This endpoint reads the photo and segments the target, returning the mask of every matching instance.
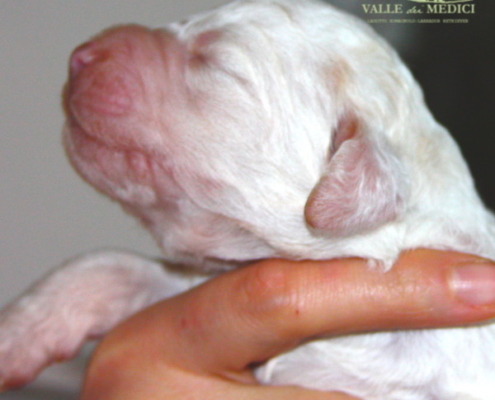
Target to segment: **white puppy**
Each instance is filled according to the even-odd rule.
[[[63,139],[71,162],[84,179],[118,202],[152,232],[169,263],[189,265],[210,273],[230,269],[250,261],[270,257],[297,259],[322,259],[351,256],[364,257],[387,270],[401,250],[419,247],[449,248],[495,258],[494,221],[477,196],[469,172],[455,143],[425,107],[420,89],[394,51],[365,24],[325,4],[312,1],[280,0],[239,1],[158,30],[129,25],[110,29],[73,52],[64,104],[68,118]],[[320,389],[345,391],[367,400],[493,400],[495,396],[495,353],[495,328],[489,327],[372,334],[312,342],[272,360],[257,371],[259,379],[266,384],[296,384]],[[103,252],[73,259],[0,313],[0,375],[6,385],[25,383],[51,361],[72,356],[86,339],[102,335],[122,319],[157,300],[177,293],[203,280],[164,270],[161,264],[129,253]]]

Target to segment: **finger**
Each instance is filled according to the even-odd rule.
[[[271,386],[249,385],[239,383],[219,377],[203,379],[205,391],[202,393],[201,400],[208,400],[226,399],[245,400],[307,400],[359,400],[351,395],[338,392],[327,392],[316,390],[312,390],[294,386]],[[181,382],[182,387],[185,389],[183,395],[187,397],[186,395],[191,393],[190,388],[202,380],[196,375],[190,375],[191,379],[188,385],[188,379],[175,379],[173,383]]]
[[[232,391],[232,399],[241,400],[241,399],[252,400],[321,400],[358,400],[358,399],[349,395],[341,393],[333,392],[332,393],[309,390],[295,387],[281,387],[251,386],[248,388],[243,388]],[[221,396],[219,397],[212,397],[212,399],[224,398],[226,397]]]
[[[331,393],[290,386],[266,386],[248,385],[217,377],[197,375],[180,369],[171,369],[163,365],[157,367],[149,364],[140,362],[138,358],[121,358],[119,368],[112,368],[100,362],[92,362],[89,371],[80,400],[128,400],[161,398],[174,399],[190,399],[213,400],[221,399],[244,400],[357,400],[357,398],[341,393]],[[101,353],[97,353],[97,358]]]
[[[404,254],[392,270],[386,273],[371,270],[365,261],[356,259],[321,262],[297,262],[275,261],[265,262],[221,276],[190,292],[173,299],[167,308],[159,304],[149,310],[148,315],[142,315],[144,325],[153,318],[167,321],[156,340],[163,339],[164,332],[177,345],[164,350],[177,363],[188,368],[216,373],[228,371],[245,371],[250,364],[262,361],[295,346],[303,340],[320,335],[335,335],[360,331],[421,328],[471,323],[491,318],[495,315],[495,307],[489,293],[495,293],[495,267],[485,260],[462,254],[429,250],[417,250]],[[485,289],[478,287],[481,282]]]

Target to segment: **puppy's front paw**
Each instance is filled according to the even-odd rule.
[[[22,386],[33,380],[44,367],[54,362],[65,360],[74,356],[80,346],[80,341],[74,341],[64,325],[51,314],[48,309],[39,307],[26,299],[21,300],[8,306],[0,311],[0,391]]]

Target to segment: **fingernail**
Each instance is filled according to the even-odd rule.
[[[457,267],[454,271],[450,283],[456,297],[461,301],[472,306],[476,306],[495,305],[495,266],[491,264],[474,264]]]

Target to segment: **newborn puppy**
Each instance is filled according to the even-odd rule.
[[[109,29],[75,50],[70,61],[70,75],[63,98],[67,119],[63,140],[73,166],[86,181],[121,204],[125,211],[137,217],[156,239],[167,262],[212,274],[263,258],[318,259],[353,256],[367,258],[376,268],[389,269],[401,250],[419,247],[454,249],[495,259],[494,220],[476,194],[469,172],[454,141],[432,116],[423,102],[421,90],[394,51],[365,24],[327,5],[313,1],[277,0],[239,1],[158,30],[129,25]],[[493,400],[495,389],[495,356],[486,351],[495,349],[495,330],[491,325],[471,328],[371,334],[315,341],[269,361],[256,372],[260,381],[267,384],[295,384],[318,389],[343,391],[367,400]],[[72,259],[0,313],[0,376],[5,386],[24,384],[51,362],[73,356],[85,340],[102,335],[122,319],[156,301],[189,288],[206,278],[168,270],[160,263],[129,253],[102,252]]]

